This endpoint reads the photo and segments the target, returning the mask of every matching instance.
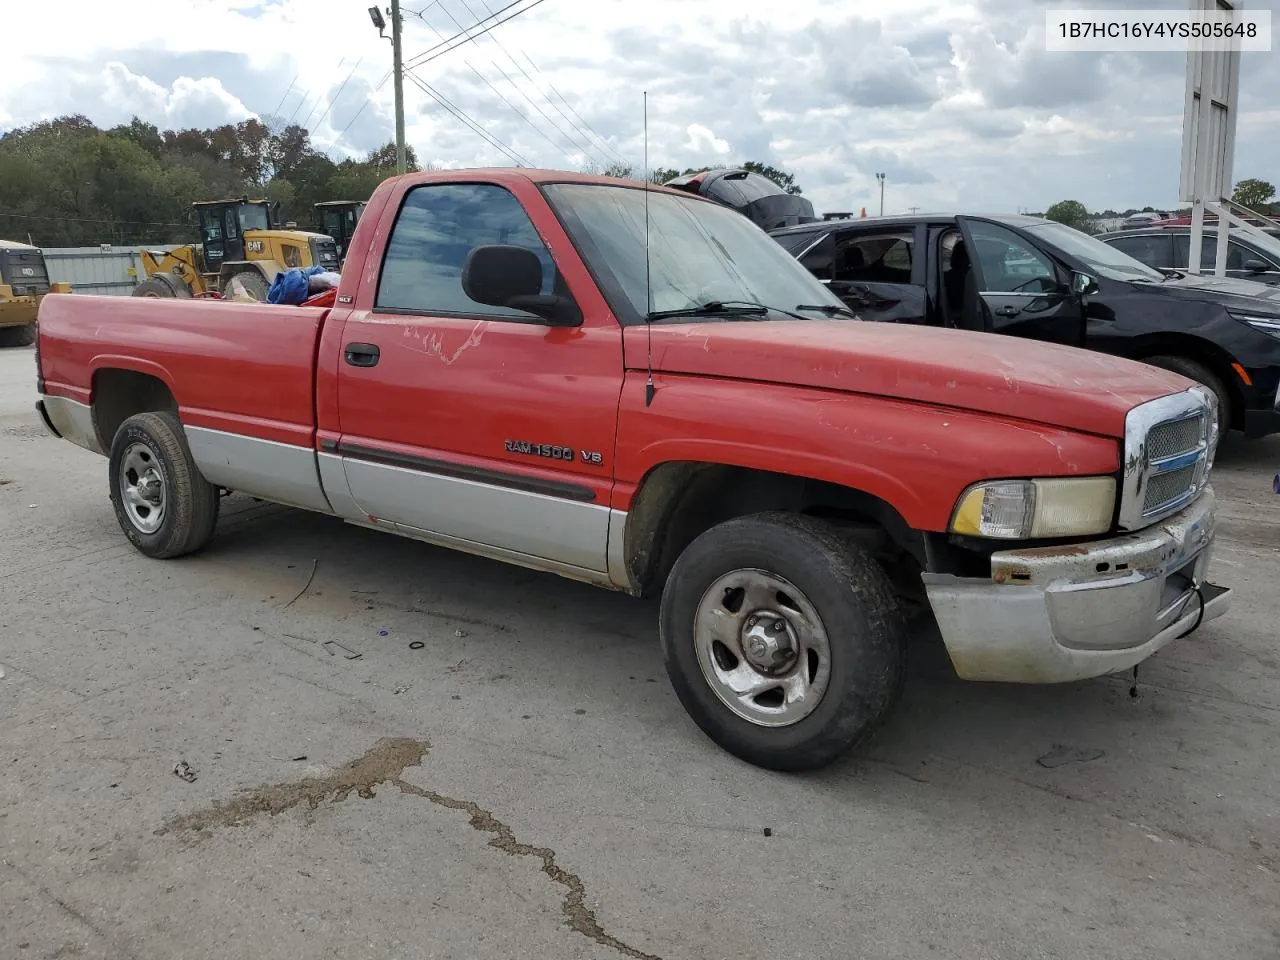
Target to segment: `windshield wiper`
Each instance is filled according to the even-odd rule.
[[[861,319],[861,317],[855,312],[846,307],[834,305],[815,305],[801,304],[796,306],[796,311],[811,311],[822,312],[829,316],[843,315],[855,319]]]
[[[687,308],[650,312],[645,319],[650,322],[671,318],[709,316],[735,317],[740,316],[765,316],[769,308],[762,305],[746,303],[739,305],[713,301]]]

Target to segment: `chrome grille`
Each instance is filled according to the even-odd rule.
[[[1165,507],[1190,495],[1194,491],[1197,462],[1190,465],[1150,477],[1144,498],[1143,509],[1144,515],[1162,512]]]
[[[1207,391],[1195,389],[1142,404],[1131,411],[1126,420],[1125,455],[1119,525],[1122,529],[1136,530],[1157,522],[1185,507],[1199,496],[1208,485],[1216,436],[1214,403]]]
[[[1147,455],[1149,460],[1154,461],[1180,455],[1197,449],[1201,441],[1204,429],[1204,416],[1201,414],[1181,420],[1158,424],[1149,431],[1147,443]]]

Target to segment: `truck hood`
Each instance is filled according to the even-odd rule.
[[[632,326],[626,329],[626,360],[631,369],[645,369],[647,331],[652,334],[652,361],[655,372],[773,383],[878,396],[994,415],[1118,438],[1123,437],[1126,412],[1142,402],[1189,389],[1192,381],[1157,368],[1104,354],[1013,337],[910,325],[851,321],[846,319],[803,321],[728,321],[718,318],[708,322],[658,323],[650,327]]]

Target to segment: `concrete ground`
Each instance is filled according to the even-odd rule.
[[[0,959],[73,957],[94,960],[526,958],[1009,958],[1276,958],[1280,952],[1280,500],[1270,489],[1280,442],[1227,441],[1216,481],[1223,508],[1215,578],[1237,590],[1233,611],[1145,664],[1136,700],[1123,677],[1048,689],[977,685],[957,681],[934,644],[921,646],[902,709],[865,752],[817,775],[777,776],[738,762],[705,740],[677,704],[659,661],[654,605],[238,497],[228,500],[215,543],[202,555],[166,563],[143,559],[120,534],[107,498],[105,461],[45,434],[35,418],[32,351],[0,350]]]

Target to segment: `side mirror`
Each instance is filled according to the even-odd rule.
[[[1078,272],[1073,272],[1071,276],[1071,283],[1070,285],[1072,293],[1081,296],[1097,292],[1099,288],[1096,279],[1089,275]]]
[[[544,319],[549,326],[566,327],[580,326],[583,321],[582,313],[571,298],[540,294],[542,283],[542,264],[536,255],[526,248],[510,245],[482,245],[474,248],[469,252],[463,267],[461,282],[464,291],[470,299],[482,304],[526,311]]]
[[[1267,262],[1256,258],[1252,258],[1244,261],[1243,267],[1245,271],[1253,273],[1261,273],[1268,272],[1271,268]]]

